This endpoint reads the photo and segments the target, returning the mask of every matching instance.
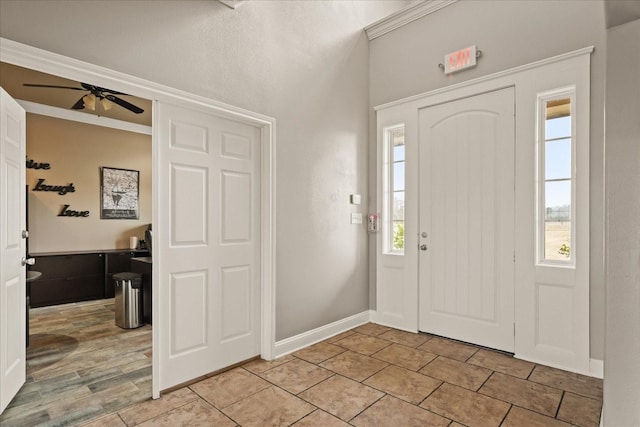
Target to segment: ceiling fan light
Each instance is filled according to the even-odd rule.
[[[91,93],[86,95],[82,98],[85,107],[91,110],[95,110],[96,106],[96,98],[94,94]]]
[[[113,106],[113,103],[109,100],[105,98],[102,98],[100,101],[103,108],[106,111],[110,110]]]

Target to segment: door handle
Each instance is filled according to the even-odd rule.
[[[23,257],[21,260],[21,264],[22,266],[29,265],[34,265],[36,261],[35,258],[27,258]]]
[[[28,230],[22,230],[22,231],[21,235],[23,239],[27,239],[29,237],[29,233]]]
[[[419,244],[419,249],[423,251],[426,251],[427,249],[427,245],[425,244],[421,244],[420,246]]]

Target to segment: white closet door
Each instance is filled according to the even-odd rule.
[[[154,265],[158,306],[164,315],[157,319],[160,335],[158,363],[159,390],[163,390],[260,354],[260,147],[260,129],[216,116],[211,110],[194,110],[158,102],[156,116],[160,127],[158,146],[158,187],[165,190],[159,197],[158,224],[154,224],[154,256],[162,260],[161,265]]]

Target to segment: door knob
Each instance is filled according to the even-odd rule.
[[[28,230],[22,230],[22,231],[21,235],[23,239],[27,239],[29,237],[29,233]]]
[[[419,247],[420,250],[425,251],[427,250],[427,245],[425,244],[421,244]]]
[[[422,238],[426,238],[428,237],[428,233],[426,232],[422,232],[421,235]]]
[[[23,257],[21,260],[21,264],[22,266],[29,265],[34,265],[36,261],[35,258],[27,258]]]

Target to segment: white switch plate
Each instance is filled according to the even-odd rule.
[[[362,224],[362,213],[351,213],[351,224]]]
[[[361,203],[361,195],[359,194],[351,194],[350,197],[350,203],[356,205],[360,205]]]

